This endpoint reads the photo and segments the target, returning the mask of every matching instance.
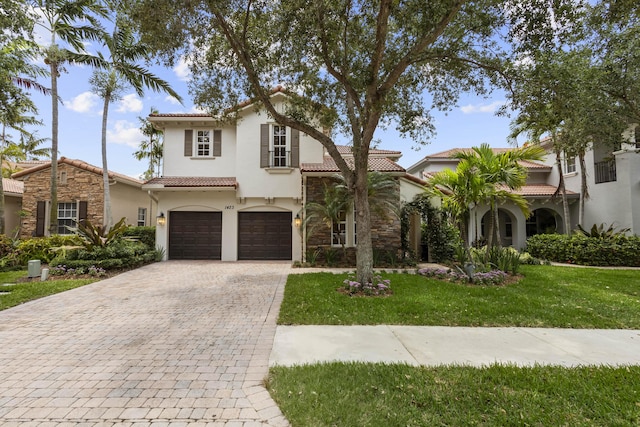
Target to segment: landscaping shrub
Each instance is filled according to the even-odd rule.
[[[0,258],[3,258],[13,252],[14,247],[12,239],[7,236],[3,234],[1,235],[0,236]]]
[[[533,236],[527,240],[526,251],[534,257],[551,261],[584,265],[597,266],[640,266],[640,237],[619,235],[608,238],[596,237],[589,237],[578,233],[571,236],[555,234]]]
[[[121,236],[132,238],[141,242],[145,244],[148,248],[152,250],[156,247],[155,236],[155,227],[151,226],[129,226],[124,232]]]
[[[57,248],[71,247],[81,245],[81,240],[75,235],[55,235],[47,237],[38,237],[19,241],[15,248],[17,261],[21,265],[26,265],[29,260],[39,259],[44,263],[48,263],[53,259],[58,256]]]

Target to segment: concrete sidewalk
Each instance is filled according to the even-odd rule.
[[[582,365],[640,365],[640,330],[597,330],[575,329],[523,328],[514,327],[504,328],[405,326],[380,326],[278,326],[269,362],[270,366],[279,365],[287,366],[332,361],[351,361],[397,363],[404,363],[412,365],[458,365],[481,366],[497,363],[521,366],[543,365],[548,364],[568,367]]]

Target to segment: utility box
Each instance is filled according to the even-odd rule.
[[[29,278],[40,277],[41,273],[41,261],[39,260],[29,260],[28,263],[28,276]]]

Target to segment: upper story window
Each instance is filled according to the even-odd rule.
[[[272,168],[295,168],[299,167],[299,131],[276,123],[261,124],[260,135],[260,167],[269,169]]]
[[[196,133],[196,156],[201,157],[203,156],[208,157],[211,155],[211,130],[197,130]]]
[[[567,174],[576,172],[576,157],[574,156],[566,156],[565,159],[564,164],[565,168],[564,173]]]
[[[184,136],[184,156],[196,158],[209,158],[221,156],[221,145],[222,134],[221,130],[205,129],[186,129]]]

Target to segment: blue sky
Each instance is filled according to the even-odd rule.
[[[472,147],[486,142],[495,147],[508,147],[509,118],[495,116],[495,111],[505,102],[502,94],[498,92],[488,98],[466,95],[462,96],[457,106],[447,113],[434,112],[437,135],[426,145],[417,150],[413,149],[417,144],[410,140],[401,138],[392,128],[385,131],[379,130],[375,136],[380,142],[378,148],[403,151],[403,155],[399,163],[405,168],[415,163],[428,154],[456,147]],[[175,91],[184,98],[184,106],[162,93],[147,92],[141,99],[133,90],[125,91],[122,100],[111,104],[108,119],[107,149],[108,153],[108,167],[112,171],[138,178],[147,168],[146,163],[136,160],[133,155],[143,137],[139,131],[140,123],[137,117],[146,117],[152,107],[163,113],[197,112],[187,90],[189,76],[186,64],[180,63],[174,69],[151,67],[152,71],[162,78],[170,82]],[[92,71],[86,67],[68,65],[58,80],[59,95],[63,102],[59,109],[59,156],[81,160],[101,167],[101,130],[102,100],[92,93],[88,82]],[[34,93],[33,98],[39,110],[39,116],[44,124],[36,129],[38,137],[51,137],[51,98]],[[43,78],[42,83],[49,88],[50,82]],[[88,51],[96,51],[89,46]]]

